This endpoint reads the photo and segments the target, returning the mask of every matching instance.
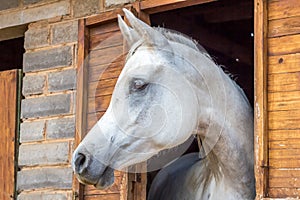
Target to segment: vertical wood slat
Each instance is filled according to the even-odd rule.
[[[85,25],[85,20],[81,19],[78,23],[78,54],[77,71],[77,75],[76,108],[76,119],[75,142],[75,146],[77,147],[84,136],[86,129],[87,97],[87,78],[88,74],[87,71],[86,58],[88,54],[89,44],[89,32]],[[78,182],[77,178],[74,175],[73,180],[73,195],[74,199],[83,200],[84,198],[84,186]]]
[[[19,107],[17,102],[19,98],[18,91],[19,82],[18,80],[19,74],[19,70],[12,70],[8,71],[0,72],[0,90],[2,97],[0,100],[0,150],[0,200],[8,200],[13,199],[16,193],[15,188],[16,166],[16,148],[17,143],[18,120],[18,111]]]
[[[255,55],[254,53],[255,77],[254,83],[255,85],[255,102],[254,109],[255,107],[254,124],[254,129],[255,167],[256,189],[256,199],[260,199],[267,196],[268,178],[268,140],[267,134],[268,130],[267,123],[267,81],[267,21],[267,0],[255,0],[254,7],[255,10],[254,15],[254,22],[255,34],[254,43]]]

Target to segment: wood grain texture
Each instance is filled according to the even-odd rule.
[[[8,71],[0,72],[0,90],[2,97],[0,100],[0,135],[0,195],[0,199],[7,200],[14,198],[15,194],[15,175],[16,171],[15,160],[15,146],[17,126],[18,115],[17,115],[18,81],[18,70],[12,70]]]
[[[292,54],[276,56],[269,56],[268,61],[268,73],[271,74],[278,73],[282,73],[299,72],[300,70],[300,53],[295,53],[297,54]]]
[[[268,37],[276,37],[288,35],[299,34],[300,32],[300,14],[299,16],[281,19],[278,19],[269,21],[269,28]]]
[[[269,45],[268,51],[270,56],[277,55],[281,55],[299,53],[300,51],[300,34],[296,34],[298,35],[292,35],[280,37],[273,38],[269,38],[268,41],[268,47]]]
[[[123,39],[116,22],[117,13],[121,13],[121,9],[117,9],[112,11],[100,14],[101,15],[87,19],[87,24],[92,25],[89,32],[89,46],[88,71],[87,77],[88,81],[87,94],[88,98],[86,103],[87,108],[86,119],[87,117],[86,131],[89,131],[104,114],[109,104],[111,95],[115,84],[124,64],[124,54]],[[90,200],[100,199],[103,200],[123,200],[128,195],[122,193],[127,192],[127,173],[121,172],[115,172],[115,181],[112,186],[104,190],[97,189],[92,186],[86,187],[84,193],[84,200]]]
[[[289,110],[295,110],[300,109],[300,91],[281,91],[279,92],[269,92],[268,95],[268,110],[270,111]]]
[[[296,129],[300,129],[300,111],[299,109],[297,110],[292,110],[278,111],[274,111],[269,113],[269,129],[272,130],[281,130]]]
[[[300,89],[300,72],[293,72],[295,73],[290,73],[274,74],[270,74],[268,77],[268,91],[271,92],[280,92],[295,91],[299,91]]]
[[[254,145],[255,159],[255,168],[256,190],[256,199],[260,199],[267,196],[268,180],[268,129],[267,100],[267,23],[267,0],[255,0],[254,3],[254,47],[255,51],[254,58],[254,68],[255,78],[254,82],[255,86],[254,93],[255,98],[254,103],[254,135],[255,141]]]
[[[78,48],[77,71],[77,75],[76,98],[76,112],[75,116],[76,120],[75,135],[75,147],[77,147],[85,135],[86,133],[86,113],[87,107],[86,109],[87,91],[87,66],[86,59],[88,52],[89,31],[86,27],[85,20],[81,19],[78,23]],[[73,180],[73,194],[76,195],[79,200],[84,200],[84,186],[78,182],[77,178],[74,175]]]
[[[269,10],[268,14],[268,18],[269,20],[276,19],[280,19],[292,17],[296,16],[300,16],[300,1],[298,0],[283,0],[285,1],[279,0],[269,0],[268,3],[268,10]]]

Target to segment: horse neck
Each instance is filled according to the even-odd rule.
[[[182,55],[194,69],[196,66],[196,74],[193,68],[191,73],[196,75],[192,78],[189,78],[198,89],[199,92],[198,97],[200,108],[194,108],[199,110],[200,115],[198,120],[199,124],[197,132],[202,139],[203,149],[207,155],[206,164],[216,176],[223,177],[237,187],[243,191],[248,191],[254,189],[253,158],[253,120],[252,109],[242,91],[210,58],[202,53],[191,50],[182,51],[183,46],[181,49]],[[206,82],[209,88],[203,89],[203,81]],[[197,71],[201,72],[200,77]]]

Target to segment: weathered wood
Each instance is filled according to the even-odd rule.
[[[109,104],[111,99],[111,95],[106,95],[104,96],[100,96],[93,98],[89,98],[88,103],[88,113],[101,112],[107,111],[106,110]]]
[[[96,35],[99,35],[112,32],[118,31],[119,29],[117,21],[113,21],[111,22],[107,22],[103,24],[100,25],[102,26],[95,26],[90,28],[90,36],[91,38]]]
[[[287,138],[289,139],[281,139],[277,141],[270,141],[269,139],[269,149],[290,149],[288,150],[295,149],[300,149],[300,140],[298,139],[293,139]]]
[[[300,165],[300,159],[269,159],[269,167],[272,168],[298,168]]]
[[[78,23],[78,46],[77,75],[76,98],[76,113],[75,115],[76,119],[75,142],[75,147],[77,147],[86,133],[86,113],[87,107],[86,109],[87,91],[87,73],[86,58],[88,54],[89,34],[88,30],[85,26],[85,20],[81,19]],[[84,200],[84,186],[78,182],[77,178],[74,175],[73,182],[73,195],[77,195],[79,200]]]
[[[270,111],[289,110],[295,110],[300,108],[300,91],[293,91],[289,92],[289,91],[287,92],[272,92],[268,93],[268,110]]]
[[[288,17],[299,16],[300,14],[300,1],[298,0],[283,0],[285,1],[277,0],[269,0],[268,3],[268,11],[269,9],[268,15],[268,19],[270,20],[275,19],[290,18]]]
[[[295,140],[299,140],[300,138],[300,129],[296,130],[298,129],[289,129],[287,130],[270,130],[269,133],[269,140],[272,141],[277,141],[286,139]]]
[[[269,158],[272,159],[299,159],[300,161],[300,150],[299,148],[297,149],[293,149],[289,146],[284,149],[269,149]],[[299,146],[299,142],[298,145]]]
[[[299,193],[300,195],[300,189],[296,188],[270,188],[268,192],[269,196],[273,196],[273,197],[275,196],[283,198],[296,198],[300,196]],[[268,200],[275,200],[270,198],[271,199],[265,199]]]
[[[300,32],[300,16],[295,16],[297,17],[292,17],[288,18],[273,20],[269,21],[269,28],[268,37],[275,37],[288,35],[299,34]],[[300,12],[300,9],[299,10]]]
[[[18,70],[11,70],[9,71],[0,72],[0,90],[2,97],[0,100],[0,133],[0,179],[0,199],[6,200],[15,199],[15,189],[16,163],[16,152],[15,148],[17,136],[18,125],[17,121],[19,121],[19,116],[17,112],[18,89]]]
[[[287,177],[289,178],[284,178],[280,177],[282,178],[270,178],[269,181],[269,186],[272,188],[278,187],[280,188],[284,187],[282,188],[295,188],[300,187],[300,179],[298,178],[293,178]]]
[[[300,177],[300,169],[275,169],[271,168],[269,172],[269,176],[272,178],[276,177],[279,178],[297,177]]]
[[[298,35],[292,35],[281,37],[273,38],[269,38],[268,41],[269,49],[268,47],[269,54],[270,56],[277,55],[281,55],[299,53],[300,51],[300,34],[296,34]]]
[[[150,1],[141,1],[140,4],[140,9],[145,12],[149,14],[171,10],[185,7],[207,3],[212,2],[217,0],[152,0]]]
[[[100,79],[100,81],[96,82],[91,82],[89,85],[89,97],[95,97],[103,95],[108,95],[112,94],[112,92],[115,86],[117,79],[118,78],[114,78],[112,79]]]
[[[300,62],[300,53],[295,53],[297,54],[292,54],[276,56],[270,56],[268,62],[269,62],[268,71],[269,74],[278,73],[282,73],[299,72],[300,70],[299,64]]]
[[[300,129],[300,110],[288,110],[284,111],[278,111],[270,112],[269,115],[269,128],[270,130],[274,130],[281,129],[279,130],[286,129]]]
[[[300,89],[300,72],[296,72],[294,73],[275,74],[270,74],[268,77],[268,91],[271,92],[277,92],[282,91],[280,92],[295,91],[299,91]]]
[[[114,31],[112,32],[111,32],[95,35],[91,37],[90,42],[90,50],[94,50],[107,48],[110,47],[119,46],[123,45],[123,37],[120,31]]]
[[[267,95],[267,29],[267,0],[254,0],[254,36],[255,34],[254,43],[254,47],[255,51],[254,58],[254,70],[255,76],[254,83],[255,87],[254,94],[255,98],[254,101],[254,135],[255,141],[254,145],[255,159],[255,168],[256,190],[256,199],[260,199],[267,196],[268,180],[268,137],[267,132],[268,134]]]
[[[119,62],[117,63],[110,63],[105,65],[99,66],[94,66],[90,68],[89,77],[89,82],[94,82],[102,80],[119,78],[118,77],[121,72],[123,65],[124,64]]]
[[[83,199],[88,200],[100,200],[98,199],[105,200],[118,200],[120,199],[120,195],[119,193],[117,194],[110,194],[94,195],[89,195],[85,196],[85,198]]]
[[[116,47],[111,47],[99,50],[91,51],[89,56],[90,56],[89,62],[89,66],[92,67],[98,65],[102,65],[111,63],[116,62],[121,58],[124,57],[123,52],[123,46],[114,46]]]

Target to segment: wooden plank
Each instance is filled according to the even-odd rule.
[[[288,18],[273,20],[269,21],[269,28],[268,37],[273,37],[284,36],[288,35],[299,34],[300,32],[300,16],[295,16],[297,17],[292,17]],[[300,12],[300,9],[299,10]]]
[[[299,91],[300,89],[300,72],[296,72],[294,73],[275,74],[270,74],[268,77],[268,91],[271,92],[278,92],[283,91],[281,92],[294,91]]]
[[[287,138],[289,139],[282,139],[275,141],[274,140],[270,141],[269,142],[269,148],[270,150],[275,149],[291,149],[289,150],[296,149],[300,149],[300,139],[291,139]]]
[[[102,79],[98,82],[93,82],[89,84],[89,97],[94,97],[106,95],[111,95],[115,86],[115,84],[117,80],[117,78],[113,78],[115,79]]]
[[[268,3],[268,20],[277,19],[287,18],[295,16],[300,16],[300,1],[298,0],[283,0],[285,1],[277,0],[269,0]]]
[[[102,65],[98,65],[96,66],[90,67],[89,76],[89,82],[95,82],[106,79],[113,79],[118,78],[118,77],[121,72],[123,65],[124,65],[123,62],[118,62],[116,63],[110,63]]]
[[[282,188],[299,188],[300,186],[300,178],[293,178],[287,177],[289,178],[284,178],[280,177],[282,178],[270,178],[269,181],[269,186],[272,188],[277,188],[275,187]]]
[[[89,35],[89,31],[85,26],[85,20],[81,19],[78,25],[78,52],[77,75],[76,98],[76,112],[75,116],[76,120],[75,141],[75,147],[77,147],[86,133],[86,116],[87,84],[87,73],[86,58],[88,54]],[[77,195],[79,200],[83,200],[84,196],[83,197],[84,191],[84,186],[78,182],[77,178],[74,175],[73,182],[73,194]]]
[[[254,58],[254,83],[255,87],[254,92],[254,135],[255,141],[254,145],[255,165],[256,193],[256,198],[259,199],[263,198],[267,196],[268,180],[268,129],[267,98],[267,23],[267,0],[255,0],[254,3],[254,47],[255,51]]]
[[[119,200],[120,198],[120,194],[105,194],[101,195],[89,195],[85,196],[84,200],[100,200],[98,199],[105,200]]]
[[[141,1],[140,4],[140,10],[141,10],[149,14],[153,14],[154,13],[167,11],[190,6],[202,4],[217,1],[215,0],[148,0],[146,1]]]
[[[268,110],[270,111],[289,110],[295,110],[300,108],[300,91],[288,91],[286,92],[272,92],[268,93]]]
[[[104,96],[100,96],[93,98],[89,98],[88,103],[88,113],[101,112],[105,112],[108,107],[111,99],[111,95],[106,95]]]
[[[0,90],[2,97],[0,100],[0,133],[0,178],[0,193],[0,199],[9,200],[15,198],[15,176],[16,178],[15,153],[16,153],[15,149],[17,134],[16,136],[18,116],[17,114],[18,84],[18,70],[12,70],[8,71],[0,72]]]
[[[294,140],[299,140],[300,138],[300,129],[291,129],[289,130],[270,130],[269,133],[269,140],[272,141],[278,141],[287,139]]]
[[[268,192],[269,196],[277,198],[275,197],[280,197],[282,198],[278,199],[279,200],[283,198],[299,198],[300,194],[300,188],[270,188]],[[268,200],[275,200],[272,198],[270,199],[265,199]]]
[[[297,177],[300,177],[300,169],[270,169],[269,174],[270,178],[284,178],[295,177],[293,178]]]
[[[294,149],[290,147],[285,147],[288,149],[269,149],[269,159],[299,159],[300,161],[300,149]],[[300,143],[298,143],[299,148],[300,147]]]
[[[270,38],[268,39],[268,43],[269,49],[268,47],[269,54],[270,56],[277,55],[281,55],[299,53],[300,51],[300,34],[296,34],[298,35],[291,35],[282,37]]]
[[[112,21],[114,22],[107,22],[103,24],[102,24],[99,26],[91,27],[90,30],[90,36],[91,38],[96,35],[99,35],[112,32],[118,31],[119,29],[117,21]]]
[[[285,111],[278,111],[270,112],[269,115],[269,128],[270,130],[274,130],[281,129],[279,130],[286,129],[300,129],[300,110],[289,110]]]
[[[120,59],[124,58],[123,50],[123,46],[114,46],[116,47],[111,47],[99,50],[91,51],[89,57],[90,55],[89,62],[89,66],[92,67],[96,66],[97,65],[101,65],[113,63],[120,61]]]
[[[112,31],[114,32],[102,33],[104,34],[99,34],[92,36],[91,37],[89,47],[90,45],[90,50],[93,50],[102,49],[115,46],[119,46],[123,45],[123,37],[120,31]]]
[[[270,159],[269,162],[269,167],[272,168],[299,168],[300,164],[300,159]]]
[[[282,73],[299,72],[300,70],[300,65],[299,67],[300,59],[300,53],[295,53],[297,54],[292,54],[276,56],[270,56],[268,62],[269,66],[268,67],[268,73],[271,74],[278,73]]]

